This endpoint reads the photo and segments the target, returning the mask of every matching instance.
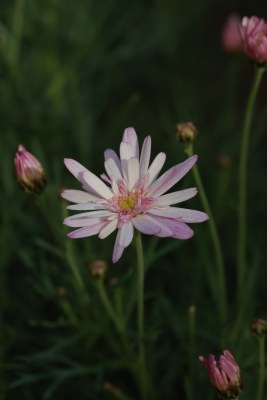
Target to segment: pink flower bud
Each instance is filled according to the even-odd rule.
[[[42,192],[46,185],[47,181],[45,173],[43,168],[39,161],[29,152],[25,148],[23,145],[19,145],[18,150],[15,156],[14,161],[15,171],[17,178],[18,182],[21,186],[26,192],[34,193],[38,194]]]
[[[241,23],[239,27],[240,29],[240,33],[242,38],[244,51],[245,51],[249,58],[253,60],[256,64],[264,64],[267,60],[267,23],[264,19],[260,19],[255,16],[249,17],[251,18],[245,17],[243,18]]]
[[[210,354],[206,360],[203,356],[199,356],[199,360],[204,364],[208,372],[211,383],[217,391],[219,396],[226,399],[236,399],[239,395],[242,389],[242,380],[241,373],[239,367],[231,353],[227,350],[224,350],[218,361],[216,361],[214,355]]]
[[[241,20],[240,16],[236,14],[231,14],[226,21],[226,22],[223,28],[221,35],[222,44],[225,50],[229,52],[236,52],[242,49],[243,48],[242,44],[242,40],[239,27]]]

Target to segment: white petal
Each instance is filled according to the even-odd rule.
[[[84,191],[78,190],[65,190],[61,193],[61,197],[69,201],[76,203],[87,203],[91,201],[97,200],[100,198],[99,197],[90,193]]]
[[[166,159],[166,154],[162,152],[163,153],[159,153],[154,160],[148,170],[149,178],[148,185],[149,185],[156,179],[164,164]]]
[[[71,205],[67,206],[67,209],[72,210],[81,211],[98,210],[102,210],[106,209],[106,205],[104,204],[100,204],[88,203],[86,204],[83,203],[79,204]]]
[[[87,168],[86,168],[78,162],[72,159],[66,158],[65,157],[64,162],[68,170],[80,181],[81,181],[82,175],[83,172],[87,171]]]
[[[149,136],[147,136],[144,141],[143,144],[141,152],[140,161],[140,176],[144,175],[147,172],[149,164],[151,152],[151,137]]]
[[[129,160],[131,158],[135,157],[134,151],[133,150],[130,144],[125,142],[121,142],[120,147],[120,157],[121,161],[124,160]]]
[[[132,150],[133,154],[134,157],[139,158],[139,148],[138,139],[135,131],[134,128],[130,127],[125,129],[122,140],[124,142],[129,143],[130,146]]]
[[[133,225],[131,221],[130,221],[127,223],[123,224],[119,232],[118,238],[119,244],[125,248],[126,247],[131,243],[133,238],[133,234],[134,230],[133,229]]]
[[[105,211],[90,211],[85,213],[77,214],[71,216],[66,218],[65,219],[63,223],[66,225],[71,226],[84,226],[87,224],[91,223],[90,220],[97,219],[99,220],[104,218],[105,220],[115,214],[108,210],[103,210]]]
[[[131,242],[133,238],[133,226],[131,221],[126,224],[123,224],[122,228],[118,230],[117,236],[115,242],[112,259],[114,263],[118,261],[122,254],[124,250],[124,248],[128,246]]]
[[[99,238],[102,239],[103,239],[110,235],[117,227],[118,222],[118,218],[117,217],[112,220],[113,221],[108,222],[100,232],[99,234]]]
[[[123,253],[124,249],[124,247],[120,246],[116,238],[115,242],[112,258],[113,263],[116,263],[121,257]],[[117,236],[118,238],[118,233]]]
[[[121,172],[120,170],[115,162],[113,158],[108,158],[105,162],[105,168],[110,178],[112,176],[117,180],[123,179],[122,178]]]
[[[166,208],[154,208],[149,211],[149,214],[151,214],[159,216],[166,218],[171,218],[178,219],[184,222],[189,223],[197,223],[202,222],[208,219],[208,215],[205,213],[200,211],[187,209],[172,207],[168,207]]]
[[[150,186],[148,195],[154,197],[158,197],[162,194],[168,190],[178,182],[193,166],[197,160],[198,156],[194,155],[182,163],[178,164],[171,168],[167,171],[160,177]]]
[[[166,206],[183,202],[193,197],[197,194],[197,189],[195,188],[191,188],[183,190],[182,190],[166,194],[157,198],[153,205],[158,206]]]
[[[111,178],[111,184],[113,193],[118,196],[119,194],[119,188],[117,183],[115,179],[115,177],[114,179],[112,175]]]
[[[82,173],[82,174],[84,182],[90,187],[90,189],[99,195],[106,199],[111,199],[114,195],[109,187],[95,175],[89,171],[88,170]]]
[[[68,235],[68,237],[74,239],[92,236],[98,234],[99,232],[106,223],[106,221],[102,222],[98,222],[94,225],[90,226],[86,226],[71,232]]]
[[[127,163],[127,172],[128,184],[128,189],[131,190],[137,182],[139,178],[139,162],[137,158],[131,158]]]

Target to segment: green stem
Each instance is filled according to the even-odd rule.
[[[138,276],[137,285],[137,314],[138,336],[139,358],[140,384],[142,395],[142,399],[145,400],[147,397],[146,369],[145,362],[145,356],[144,333],[144,260],[143,253],[141,236],[140,232],[136,232],[136,247]]]
[[[76,263],[76,258],[73,253],[72,243],[71,243],[70,239],[66,239],[66,258],[71,271],[76,283],[77,289],[79,289],[83,292],[81,293],[87,293],[82,279],[78,265]]]
[[[258,379],[257,398],[255,399],[259,400],[263,400],[264,385],[265,375],[265,334],[263,335],[258,337],[258,341],[259,359],[259,372]]]
[[[84,284],[81,274],[80,269],[78,266],[76,262],[77,257],[75,257],[73,250],[73,246],[71,240],[67,238],[65,240],[63,250],[64,248],[66,260],[68,264],[75,281],[77,288],[77,290],[81,290],[82,295],[83,293],[85,303],[88,303],[89,299],[89,295]],[[63,204],[62,211],[63,215],[63,219],[66,218],[67,214],[67,210],[65,207],[64,201]]]
[[[25,0],[16,0],[14,9],[13,13],[12,24],[12,38],[13,40],[12,45],[11,56],[11,60],[10,60],[13,66],[17,66],[20,50],[21,39],[23,28],[24,16]]]
[[[255,73],[254,79],[252,83],[251,89],[248,100],[245,115],[242,137],[240,152],[239,175],[239,209],[238,232],[237,259],[237,290],[239,305],[239,309],[241,310],[243,302],[243,298],[246,293],[245,286],[246,260],[246,245],[247,247],[246,228],[247,200],[246,198],[247,194],[247,164],[249,140],[249,135],[251,127],[253,110],[257,94],[263,73],[265,69],[262,67],[257,67]]]
[[[195,362],[196,358],[195,343],[195,337],[196,331],[195,327],[196,321],[196,307],[193,305],[191,305],[188,310],[189,326],[189,374],[190,386],[189,384],[190,390],[190,399],[193,400],[195,397],[195,367],[196,363]]]
[[[116,328],[121,335],[124,331],[124,325],[122,322],[117,316],[109,299],[106,292],[104,285],[103,279],[100,277],[97,281],[97,287],[100,298],[105,309],[107,314],[113,322],[116,327]]]
[[[194,166],[192,170],[196,185],[198,189],[200,198],[204,208],[209,217],[208,223],[213,244],[216,261],[217,272],[217,276],[218,294],[216,298],[218,302],[218,304],[221,320],[224,323],[226,320],[228,311],[227,310],[226,288],[224,267],[224,263],[222,250],[215,222],[208,199],[203,185],[197,165]],[[189,156],[193,156],[193,149],[192,142],[185,147],[185,153]]]

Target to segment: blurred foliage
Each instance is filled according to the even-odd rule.
[[[124,348],[119,334],[105,311],[99,295],[99,283],[89,275],[88,266],[90,261],[101,258],[110,263],[114,236],[103,241],[93,238],[73,242],[65,241],[66,231],[62,224],[66,206],[59,194],[62,187],[79,187],[63,166],[63,157],[73,157],[99,175],[103,171],[103,150],[110,147],[118,149],[124,127],[135,126],[140,139],[151,133],[153,154],[160,150],[167,153],[167,167],[184,159],[183,148],[175,137],[175,123],[189,120],[194,122],[200,133],[196,145],[200,170],[218,225],[226,258],[227,281],[232,312],[224,328],[218,324],[214,283],[207,278],[214,262],[207,225],[194,227],[195,237],[187,242],[144,237],[147,270],[146,281],[146,344],[154,399],[213,399],[203,367],[197,360],[198,354],[221,351],[224,345],[234,353],[244,372],[247,389],[244,399],[251,399],[250,386],[257,373],[256,344],[248,330],[248,323],[257,315],[267,318],[266,299],[267,282],[265,245],[266,203],[266,159],[265,155],[267,114],[266,75],[263,80],[255,113],[250,152],[249,185],[249,286],[246,325],[242,337],[237,337],[231,330],[235,320],[235,265],[237,198],[237,165],[243,114],[253,68],[242,55],[225,54],[220,42],[220,34],[223,23],[230,12],[267,17],[267,3],[244,1],[131,0],[126,3],[118,0],[95,1],[45,0],[2,0],[0,16],[0,196],[1,200],[0,249],[0,384],[1,400],[53,400],[95,400],[116,398],[137,400],[139,396],[136,377],[135,288],[135,266],[134,249],[127,249],[118,265],[110,265],[104,284],[113,305],[124,320],[131,347]],[[41,204],[18,188],[13,172],[13,157],[20,142],[40,159],[47,172],[49,184]],[[189,347],[188,308],[196,304],[196,328],[194,388],[189,383]],[[80,288],[73,274],[74,264],[78,264],[83,284]],[[220,154],[229,157],[231,165],[221,168],[217,162]],[[190,208],[202,209],[198,198],[190,202]],[[188,176],[181,185],[193,185],[192,176]],[[107,381],[116,386],[121,392],[111,391]]]

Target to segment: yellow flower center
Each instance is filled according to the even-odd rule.
[[[135,207],[137,199],[137,196],[132,194],[128,194],[128,196],[122,197],[121,196],[118,200],[118,204],[120,208],[121,209],[127,211],[127,210],[131,210]]]

